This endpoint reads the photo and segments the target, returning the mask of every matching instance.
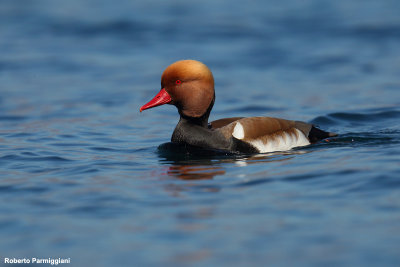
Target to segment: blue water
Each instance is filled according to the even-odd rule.
[[[0,8],[0,261],[6,258],[71,258],[71,266],[347,266],[400,266],[400,2],[396,0],[378,1],[316,1],[210,1],[59,1],[43,0],[29,1],[1,0]],[[139,113],[139,108],[159,91],[161,73],[171,62],[188,58],[204,61],[213,71],[216,82],[216,102],[210,119],[239,116],[271,116],[312,122],[327,130],[341,133],[338,138],[286,152],[252,156],[209,155],[171,151],[160,145],[168,142],[179,117],[174,106],[164,106]]]

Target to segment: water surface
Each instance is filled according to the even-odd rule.
[[[71,266],[124,266],[131,265],[262,266],[398,266],[400,262],[400,148],[400,49],[400,5],[398,1],[254,1],[250,3],[217,1],[146,1],[19,1],[5,0],[0,3],[0,190],[0,249],[2,257],[71,258]],[[183,151],[176,153],[165,148],[179,118],[174,106],[165,106],[139,113],[139,108],[160,90],[160,76],[164,68],[174,61],[187,58],[201,60],[213,70],[216,83],[216,101],[210,120],[238,116],[272,116],[312,122],[327,130],[340,133],[339,137],[310,146],[264,155],[211,155]]]

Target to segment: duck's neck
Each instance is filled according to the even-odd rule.
[[[173,142],[182,143],[189,143],[193,139],[199,139],[197,138],[203,128],[205,131],[207,127],[207,122],[208,118],[194,118],[185,116],[181,114],[180,120],[179,121],[175,129],[171,138],[172,143]]]
[[[188,123],[200,126],[206,128],[208,128],[208,120],[209,116],[214,104],[215,99],[215,95],[205,113],[202,116],[198,117],[194,117],[186,116],[183,112],[179,111],[180,115],[180,120],[178,124],[183,123]]]
[[[207,128],[208,124],[208,116],[204,116],[197,118],[189,117],[182,114],[181,114],[179,123],[178,124],[184,123],[196,125],[206,128]]]
[[[209,131],[208,126],[208,120],[211,110],[213,106],[214,99],[205,113],[200,117],[191,117],[184,114],[179,110],[180,115],[180,119],[175,129],[171,138],[171,142],[186,143],[190,143],[191,140],[198,139],[202,139],[201,135],[204,134],[204,131]]]

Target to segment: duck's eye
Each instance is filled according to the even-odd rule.
[[[182,83],[181,80],[176,80],[175,84],[176,83],[178,85]]]

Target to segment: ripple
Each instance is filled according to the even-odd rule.
[[[254,186],[258,186],[262,184],[269,183],[277,180],[269,178],[259,178],[257,179],[252,179],[247,181],[241,182],[234,184],[234,187],[245,187]]]
[[[248,105],[246,106],[245,106],[233,109],[229,109],[224,111],[226,115],[227,114],[236,112],[253,113],[265,113],[279,111],[285,110],[282,108],[278,108],[267,106]]]
[[[12,193],[14,190],[14,186],[10,185],[0,185],[0,192],[7,193]]]
[[[331,113],[327,115],[317,117],[310,122],[317,125],[326,125],[330,126],[334,125],[338,125],[349,122],[364,123],[368,122],[368,124],[373,123],[382,123],[382,121],[386,121],[394,119],[400,119],[400,111],[396,110],[389,110],[385,111],[380,111],[365,113],[344,113],[346,112]]]
[[[395,38],[400,38],[400,26],[398,25],[393,24],[393,25],[388,24],[384,25],[374,25],[370,24],[372,25],[362,25],[349,30],[348,34],[362,38],[364,38],[376,40],[381,40]]]
[[[356,187],[349,189],[350,192],[362,192],[371,191],[382,190],[386,190],[394,188],[399,188],[400,186],[400,179],[394,176],[388,175],[380,175],[376,177],[375,177]]]
[[[387,111],[372,113],[365,114],[361,113],[335,113],[329,114],[330,117],[336,119],[347,121],[366,121],[377,120],[395,118],[399,118],[400,116],[400,111]]]
[[[7,194],[22,193],[27,192],[38,193],[42,193],[46,192],[50,190],[50,188],[46,186],[38,186],[34,185],[26,186],[27,185],[23,186],[5,185],[1,185],[3,186],[0,186],[0,192],[7,193]]]
[[[7,116],[0,116],[0,121],[22,121],[28,119],[28,117],[24,116],[19,116],[13,115],[15,116],[9,115]]]
[[[100,151],[113,152],[121,152],[120,150],[112,148],[102,147],[90,147],[89,149],[96,151]]]
[[[20,132],[22,133],[18,133],[8,134],[5,136],[12,138],[20,138],[34,136],[34,134],[32,133]]]
[[[72,161],[72,160],[59,156],[36,156],[36,154],[32,154],[31,156],[27,157],[14,154],[10,154],[8,155],[7,155],[0,157],[0,160],[17,161],[46,161],[63,162],[67,162]]]
[[[91,23],[80,21],[71,22],[73,21],[61,21],[53,23],[50,27],[50,29],[54,34],[61,35],[73,35],[78,36],[84,38],[90,38],[94,36],[110,35],[115,36],[125,37],[130,39],[134,36],[136,41],[138,36],[148,31],[149,29],[148,25],[143,23],[131,20],[114,20],[106,22]]]
[[[80,134],[82,134],[84,136],[106,136],[107,134],[102,132],[88,131],[81,131]]]
[[[59,142],[57,143],[51,143],[48,145],[59,147],[78,147],[89,146],[89,144],[85,143],[71,143]]]
[[[332,138],[325,142],[320,142],[311,146],[301,149],[312,149],[324,147],[327,148],[332,147],[345,146],[360,146],[358,147],[367,146],[385,146],[399,144],[400,142],[400,131],[392,131],[388,134],[381,132],[369,132],[351,133],[341,134],[337,137]]]

